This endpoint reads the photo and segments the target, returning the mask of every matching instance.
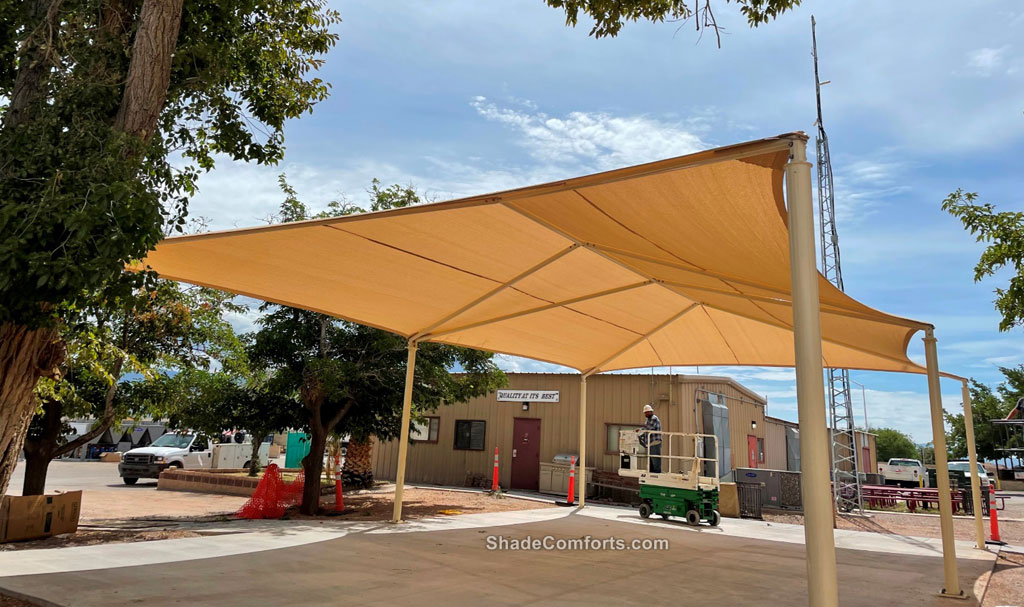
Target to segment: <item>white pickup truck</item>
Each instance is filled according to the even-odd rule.
[[[141,478],[158,478],[162,471],[169,468],[198,469],[211,468],[245,468],[249,466],[252,452],[252,445],[250,441],[215,444],[211,449],[206,438],[192,433],[167,433],[157,439],[149,446],[129,450],[123,454],[119,468],[119,474],[125,484],[133,485]],[[265,442],[260,446],[259,453],[260,466],[268,465],[269,442]]]
[[[929,481],[925,466],[917,459],[890,458],[887,464],[878,464],[878,473],[885,477],[885,485],[896,485],[902,487],[917,487],[921,486],[928,487]]]

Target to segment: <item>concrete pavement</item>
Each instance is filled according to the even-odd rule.
[[[134,544],[116,559],[110,545],[86,554],[83,548],[21,552],[17,559],[34,558],[54,569],[61,569],[54,557],[65,563],[88,561],[105,568],[30,575],[24,561],[0,561],[0,571],[15,574],[0,578],[0,587],[43,599],[57,605],[105,606],[115,602],[140,602],[148,605],[211,604],[228,607],[261,604],[333,605],[344,602],[386,606],[408,601],[422,607],[456,604],[520,605],[562,603],[567,605],[680,604],[777,605],[806,604],[805,566],[801,526],[771,525],[776,542],[747,536],[769,531],[741,521],[728,521],[723,531],[704,527],[696,530],[674,522],[642,521],[632,511],[619,508],[589,507],[581,514],[568,509],[444,517],[397,526],[372,523],[330,523],[318,529],[295,530],[307,524],[295,521],[265,522],[257,533]],[[893,547],[862,542],[877,539],[878,534],[855,533],[850,540],[858,549],[838,549],[842,605],[947,605],[934,594],[942,583],[941,559],[931,555],[932,546],[910,543],[900,555],[876,551]],[[578,538],[668,539],[670,549],[656,552],[595,550],[487,550],[489,535],[512,539],[547,537]],[[960,570],[962,582],[968,593],[992,566],[991,553],[961,551]],[[278,548],[227,555],[238,541]],[[304,534],[319,539],[283,549],[288,537]],[[211,541],[222,547],[219,555],[209,551]],[[154,553],[175,557],[154,563]]]

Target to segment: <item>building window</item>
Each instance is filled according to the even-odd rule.
[[[765,463],[764,440],[763,438],[757,438],[757,442],[758,458],[759,463]]]
[[[620,424],[606,423],[606,454],[619,454],[619,434],[621,430],[630,429],[642,428],[642,425],[634,424]]]
[[[455,437],[454,448],[458,450],[485,450],[485,434],[486,422],[481,420],[455,420]]]
[[[414,442],[419,442],[436,443],[438,440],[440,417],[426,417],[423,422],[414,422],[413,427],[410,431],[410,440]]]

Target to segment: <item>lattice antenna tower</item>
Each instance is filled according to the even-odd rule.
[[[831,446],[833,493],[836,506],[839,511],[849,512],[855,509],[863,513],[859,475],[855,428],[848,369],[828,368],[825,372],[825,383],[828,400]],[[819,77],[815,22],[812,15],[812,41],[817,109],[816,136],[819,218],[822,274],[841,291],[845,291],[842,277],[840,251],[836,221],[833,176],[827,135],[823,125],[821,99],[821,86],[830,82],[822,82]]]

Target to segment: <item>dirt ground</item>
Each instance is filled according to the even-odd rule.
[[[1024,555],[1020,554],[1001,552],[998,557],[993,572],[989,578],[987,588],[983,598],[982,607],[999,607],[1024,604]]]
[[[526,510],[531,509],[557,507],[550,503],[504,497],[494,497],[482,492],[470,492],[408,488],[404,491],[403,519],[412,519],[436,516]],[[366,521],[383,521],[391,519],[393,512],[393,495],[390,490],[384,491],[376,490],[351,494],[344,497],[345,514],[330,518]],[[296,508],[291,508],[284,517],[294,519],[317,518],[301,515]],[[323,508],[328,512],[334,509],[334,495],[322,499]]]
[[[922,537],[941,537],[939,516],[871,512],[867,517],[840,515],[837,520],[838,528],[857,531],[870,531],[880,533]],[[1024,522],[1010,521],[1001,521],[999,526],[1001,539],[1011,544],[1024,545]],[[957,539],[970,541],[975,539],[974,519],[966,517],[954,517],[954,534]],[[803,524],[803,516],[799,514],[766,514],[763,519],[769,522]],[[989,531],[989,520],[984,519],[986,537]]]
[[[135,542],[196,537],[203,534],[187,530],[152,530],[106,529],[98,530],[86,529],[80,529],[76,534],[67,534],[31,541],[0,544],[0,551],[9,551],[91,545],[118,542]],[[4,603],[0,602],[0,607],[4,607]]]
[[[66,547],[118,542],[137,542],[203,536],[203,532],[192,529],[174,529],[177,523],[230,520],[228,515],[210,511],[230,505],[229,514],[238,509],[230,504],[216,499],[211,507],[203,507],[201,499],[227,497],[225,496],[160,491],[146,493],[157,498],[172,496],[170,500],[163,500],[160,514],[148,517],[124,504],[104,510],[105,519],[114,519],[110,512],[128,512],[120,521],[101,524],[85,522],[76,534],[68,534],[31,541],[0,544],[0,551]],[[552,504],[521,499],[492,497],[484,493],[409,488],[404,493],[403,519],[412,519],[436,516],[509,511],[554,507]],[[345,513],[341,515],[312,517],[301,515],[296,507],[289,509],[283,518],[292,520],[323,519],[346,521],[385,521],[391,519],[393,512],[393,494],[390,488],[368,491],[354,492],[345,498]],[[324,513],[332,513],[334,508],[334,495],[321,499]],[[153,520],[152,530],[138,526]],[[246,498],[234,498],[240,506]],[[174,500],[173,496],[185,496],[185,500]],[[154,512],[155,508],[147,508],[144,512]],[[0,602],[0,607],[8,606]]]
[[[84,494],[80,521],[117,520],[140,518],[175,518],[235,513],[245,502],[247,497],[172,491],[158,491],[152,484],[140,485],[133,487],[120,487],[109,489],[85,490]]]
[[[0,595],[0,607],[36,607],[34,604],[18,599],[1,594]]]

